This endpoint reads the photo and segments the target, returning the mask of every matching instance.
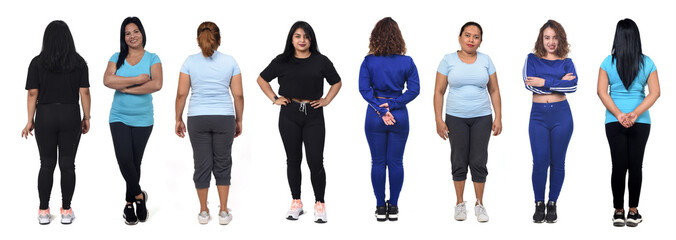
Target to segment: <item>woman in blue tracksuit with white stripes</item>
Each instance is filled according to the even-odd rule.
[[[526,89],[533,91],[533,102],[530,119],[529,130],[533,161],[532,181],[536,207],[532,220],[537,223],[547,222],[552,223],[557,222],[556,203],[563,183],[565,171],[564,167],[567,148],[573,132],[573,121],[571,111],[565,93],[575,92],[577,88],[577,74],[572,60],[567,57],[569,50],[566,34],[562,26],[554,20],[549,20],[541,28],[534,48],[534,52],[528,55],[523,71],[523,76]],[[548,169],[550,170],[549,199],[545,207],[544,200]]]
[[[359,91],[368,104],[365,123],[365,130],[372,157],[372,165],[371,178],[377,202],[376,211],[376,220],[381,221],[389,220],[395,222],[398,218],[398,199],[403,183],[403,154],[409,131],[408,113],[406,105],[418,96],[420,87],[417,69],[411,57],[405,56],[406,50],[405,43],[397,24],[392,18],[386,17],[378,22],[371,33],[369,47],[369,54],[365,58],[361,66],[359,78]],[[385,198],[386,169],[389,173],[390,187],[390,198],[386,203]],[[407,90],[402,93],[405,83]]]

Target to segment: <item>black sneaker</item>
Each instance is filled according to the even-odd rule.
[[[398,207],[393,205],[389,203],[389,199],[387,202],[387,216],[388,220],[393,221],[397,221],[398,219]]]
[[[639,211],[634,212],[630,211],[629,212],[627,215],[626,225],[630,227],[635,227],[640,223],[642,222],[642,216],[637,212]]]
[[[375,212],[375,214],[377,221],[382,222],[387,220],[387,208],[384,204],[383,206],[378,206]]]
[[[615,212],[613,216],[613,225],[617,227],[621,227],[625,226],[625,224],[626,220],[624,215],[624,211],[615,211]]]
[[[555,223],[557,222],[556,203],[553,201],[549,201],[547,204],[547,211],[546,216],[545,218],[547,223]]]
[[[533,221],[536,223],[543,223],[545,220],[545,205],[544,201],[537,201],[536,204],[535,208],[535,212],[533,216]]]
[[[143,199],[138,199],[135,201],[136,205],[136,215],[138,216],[138,220],[141,222],[145,222],[146,221],[148,217],[148,213],[146,205],[147,199],[147,193],[144,191],[142,191]]]
[[[125,224],[130,225],[135,225],[138,223],[138,219],[134,210],[134,208],[133,204],[126,204],[123,213],[123,217],[125,220]]]

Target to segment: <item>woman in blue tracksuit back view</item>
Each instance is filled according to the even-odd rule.
[[[406,105],[418,96],[420,88],[417,69],[411,57],[405,56],[406,50],[405,43],[397,24],[391,17],[386,17],[378,22],[371,33],[369,47],[369,54],[365,57],[360,69],[359,82],[359,91],[368,104],[365,122],[365,131],[372,158],[371,180],[376,198],[376,220],[381,221],[389,220],[395,222],[398,218],[398,199],[403,183],[403,154],[409,131],[408,113]],[[390,199],[385,201],[386,169],[389,173]],[[405,84],[407,91],[403,92]]]

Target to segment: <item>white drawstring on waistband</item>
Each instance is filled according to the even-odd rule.
[[[304,102],[300,102],[299,104],[300,104],[299,110],[300,112],[304,112],[305,114],[306,115],[307,115],[307,111],[306,104],[308,103]]]

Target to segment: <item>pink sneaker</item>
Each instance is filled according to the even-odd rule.
[[[302,207],[304,206],[303,205],[300,199],[295,199],[292,201],[291,208],[288,210],[287,215],[287,219],[290,220],[297,220],[301,214],[302,215],[304,213]]]

